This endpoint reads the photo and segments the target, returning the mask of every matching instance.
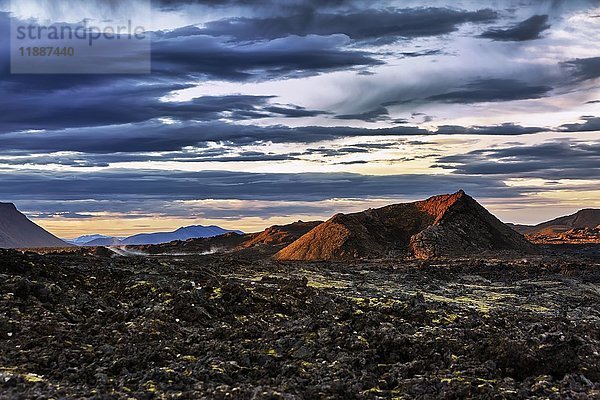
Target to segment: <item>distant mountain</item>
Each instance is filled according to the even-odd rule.
[[[424,259],[439,256],[473,255],[488,251],[508,251],[528,252],[533,251],[533,246],[522,236],[501,222],[462,190],[454,194],[437,196],[424,201],[392,205],[385,207],[352,214],[338,214],[313,229],[275,255],[277,260],[344,260],[361,258],[409,255]]]
[[[322,221],[305,222],[298,221],[287,225],[278,225],[272,226],[261,232],[246,234],[241,234],[234,232],[227,233],[223,235],[207,238],[190,239],[185,241],[176,241],[164,244],[141,246],[137,246],[136,249],[152,254],[167,253],[201,253],[224,252],[234,251],[251,255],[272,255],[286,246],[290,244],[315,227],[319,225]]]
[[[71,246],[45,230],[27,218],[25,215],[18,211],[14,204],[10,203],[0,203],[0,248],[32,248],[55,247],[67,247]]]
[[[96,234],[92,235],[86,235],[78,237],[74,239],[65,239],[66,242],[76,245],[81,246],[86,245],[86,244],[96,240],[108,239],[112,239],[114,238],[108,236]]]
[[[96,239],[93,240],[83,244],[82,246],[113,246],[122,245],[122,242],[123,238],[114,237],[106,236],[108,237],[103,237]]]
[[[243,232],[239,231],[227,230],[217,226],[204,226],[199,225],[195,226],[182,227],[173,232],[143,234],[135,235],[122,240],[123,245],[132,245],[153,244],[166,243],[178,240],[183,241],[194,238],[200,238],[213,237],[232,232],[243,234]]]
[[[193,226],[183,227],[171,232],[164,232],[134,235],[126,238],[121,238],[102,236],[83,243],[84,246],[103,246],[126,245],[146,245],[168,243],[174,241],[185,241],[189,239],[214,237],[232,232],[244,234],[240,231],[227,230],[217,226],[208,226],[197,225]]]

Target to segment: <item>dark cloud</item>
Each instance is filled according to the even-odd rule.
[[[206,96],[183,102],[164,102],[159,99],[175,91],[195,86],[190,84],[182,71],[183,77],[164,77],[159,74],[140,77],[120,76],[56,75],[1,75],[0,92],[0,133],[23,130],[42,129],[50,130],[77,127],[88,127],[142,122],[157,118],[174,118],[180,120],[210,121],[224,118],[236,120],[276,117],[298,118],[327,114],[327,112],[316,110],[309,110],[299,106],[277,104],[274,96],[233,95],[229,96]],[[336,57],[334,52],[328,56]]]
[[[505,29],[491,29],[484,32],[479,37],[491,39],[498,41],[527,41],[541,38],[541,33],[552,26],[548,23],[549,15],[535,15],[528,19],[523,21],[512,27]]]
[[[525,127],[511,123],[505,123],[500,125],[484,126],[474,126],[468,127],[452,125],[445,125],[439,126],[435,133],[438,134],[464,134],[487,135],[518,135],[531,134],[549,130],[549,129],[538,127]]]
[[[437,55],[444,54],[443,50],[437,49],[429,49],[431,50],[426,50],[410,52],[402,52],[398,54],[402,56],[411,58],[412,57],[420,57]]]
[[[0,53],[7,56],[0,59],[0,124],[0,133],[21,130],[99,126],[141,122],[156,118],[175,118],[181,120],[209,121],[226,117],[230,120],[236,120],[275,117],[299,118],[326,114],[318,110],[308,110],[298,106],[274,104],[274,96],[206,96],[185,102],[164,102],[159,99],[175,91],[191,87],[197,82],[207,78],[230,80],[260,80],[311,75],[333,70],[381,64],[365,52],[342,50],[347,38],[341,36],[323,37],[288,37],[269,42],[243,46],[235,46],[218,39],[202,36],[187,36],[168,39],[158,38],[153,46],[153,73],[149,75],[10,75],[8,51],[8,19],[5,14],[0,14],[0,33],[6,33],[0,40]]]
[[[367,9],[346,13],[329,13],[309,12],[293,15],[277,16],[265,18],[247,18],[241,17],[209,22],[200,32],[213,36],[227,36],[240,41],[274,39],[294,35],[304,36],[309,35],[318,35],[325,36],[339,34],[343,34],[355,40],[383,39],[387,37],[398,38],[402,37],[409,38],[441,35],[453,32],[463,23],[483,23],[492,21],[497,18],[496,12],[488,9],[476,11],[468,11],[446,8],[408,8],[406,9],[391,9],[383,10]]]
[[[329,112],[314,110],[308,110],[304,107],[289,105],[285,107],[281,106],[273,106],[265,107],[264,110],[271,114],[265,117],[275,117],[280,116],[292,118],[313,117],[321,115],[325,115],[330,114]]]
[[[330,35],[326,36],[310,35],[297,36],[291,35],[268,41],[241,44],[203,34],[199,28],[188,26],[169,32],[152,32],[152,76],[138,77],[153,82],[159,79],[189,83],[189,81],[204,78],[238,81],[249,80],[264,80],[294,76],[306,76],[334,70],[378,65],[383,63],[372,54],[364,51],[346,49],[349,39],[344,35]],[[131,78],[131,76],[120,76],[111,74],[87,75],[53,75],[56,79],[52,80],[42,75],[11,76],[9,51],[10,25],[9,13],[0,12],[0,77],[16,84],[42,92],[46,89],[57,89],[83,86],[93,84],[112,84],[118,78]],[[115,63],[122,62],[115,56]]]
[[[525,82],[514,79],[506,79],[488,78],[469,83],[465,85],[458,90],[432,96],[426,99],[430,101],[439,101],[447,103],[454,103],[465,104],[481,102],[498,102],[528,99],[535,99],[545,97],[553,88],[549,86],[535,85],[530,85]]]
[[[452,169],[455,174],[464,174],[497,175],[527,178],[560,179],[596,179],[600,174],[600,140],[592,144],[587,143],[564,141],[559,141],[530,146],[521,146],[475,150],[466,154],[448,156],[438,159],[438,166],[447,169]]]
[[[200,163],[257,162],[265,162],[299,160],[299,153],[279,154],[249,151],[236,154],[233,147],[200,151],[156,153],[151,154],[131,153],[97,154],[84,154],[21,156],[9,158],[0,158],[0,164],[20,166],[47,165],[57,165],[81,168],[98,167],[107,167],[116,163],[135,162],[173,162]]]
[[[357,198],[362,199],[384,197],[416,196],[420,197],[442,192],[454,192],[461,188],[479,196],[502,197],[511,197],[519,193],[500,182],[473,176],[407,175],[376,176],[345,173],[261,174],[219,171],[188,172],[145,170],[113,170],[109,172],[78,173],[44,172],[29,172],[25,171],[6,173],[0,172],[0,177],[4,184],[0,186],[0,196],[5,200],[44,200],[65,201],[84,200],[92,198],[96,200],[141,201],[150,199],[167,201],[186,200],[221,199],[307,201],[319,201],[337,198]]]
[[[194,121],[181,121],[170,123],[154,120],[132,124],[47,131],[33,134],[24,132],[0,134],[0,162],[13,165],[26,164],[48,165],[52,164],[82,167],[99,167],[119,162],[146,161],[212,162],[275,161],[294,159],[313,153],[334,156],[365,152],[370,150],[394,147],[398,142],[366,144],[340,148],[310,148],[307,153],[297,153],[285,155],[263,154],[239,154],[236,150],[241,146],[265,143],[311,143],[348,137],[408,136],[442,134],[481,135],[522,135],[540,132],[547,129],[535,127],[525,127],[510,123],[492,126],[440,126],[435,132],[412,126],[396,126],[392,128],[369,129],[365,128],[309,126],[291,127],[278,125],[264,126],[229,124],[221,121],[198,122]],[[593,125],[562,126],[559,130],[593,130]],[[222,148],[207,147],[211,143],[222,143]],[[60,153],[73,153],[68,155]]]
[[[199,5],[214,8],[221,8],[242,7],[257,10],[272,12],[272,13],[290,11],[294,12],[328,8],[335,8],[347,5],[351,6],[355,3],[359,3],[363,0],[289,0],[285,1],[275,0],[152,0],[154,5],[163,10],[179,10],[183,7],[190,5]]]
[[[577,59],[573,60],[562,63],[562,65],[566,67],[570,70],[572,74],[575,79],[581,81],[586,80],[595,79],[600,77],[600,57],[594,57],[590,58]]]
[[[174,91],[192,87],[191,82],[205,77],[230,80],[262,80],[297,75],[310,75],[342,68],[379,64],[380,62],[359,51],[346,51],[339,48],[348,40],[343,37],[329,37],[285,38],[274,41],[247,46],[232,46],[220,40],[203,36],[187,36],[168,39],[158,39],[153,47],[153,74],[145,76],[105,75],[13,75],[9,73],[8,56],[0,61],[0,110],[0,133],[22,130],[85,127],[143,122],[156,118],[174,118],[181,120],[209,121],[224,118],[235,120],[275,117],[301,118],[327,114],[323,111],[306,109],[298,106],[273,104],[274,96],[206,96],[185,102],[164,102],[159,100]],[[8,36],[8,18],[4,14],[0,16],[0,30]],[[8,41],[2,41],[0,51],[4,54],[8,52]]]
[[[223,142],[237,146],[268,142],[283,143],[311,143],[345,137],[368,136],[400,136],[429,134],[427,130],[409,126],[374,129],[343,127],[308,126],[295,128],[275,125],[271,126],[235,125],[217,121],[209,122],[182,122],[171,124],[166,124],[159,121],[149,121],[144,123],[101,127],[58,130],[35,134],[21,133],[7,133],[0,136],[0,153],[8,154],[51,153],[69,151],[73,152],[106,154],[121,153],[178,151],[186,147],[205,147],[208,142]]]
[[[226,117],[233,120],[277,116],[294,116],[295,109],[283,107],[274,110],[271,104],[272,96],[252,96],[244,95],[222,96],[207,96],[183,102],[163,102],[158,99],[176,89],[188,87],[168,84],[144,84],[134,81],[122,80],[117,87],[96,87],[94,91],[83,89],[48,91],[45,95],[33,96],[27,92],[17,93],[11,97],[5,96],[0,97],[0,107],[5,111],[0,117],[0,133],[12,132],[21,130],[42,129],[50,130],[68,128],[101,126],[143,122],[157,118],[174,118],[180,120],[210,121]],[[315,111],[305,110],[306,113],[319,113]]]
[[[289,36],[268,41],[241,45],[232,44],[220,39],[204,35],[190,35],[173,38],[159,38],[153,42],[152,62],[154,72],[170,75],[191,74],[212,78],[236,81],[255,80],[264,80],[276,78],[306,76],[334,70],[383,64],[371,54],[363,51],[343,50],[348,41],[344,35],[320,36]]]
[[[363,113],[351,114],[338,115],[334,118],[338,119],[353,120],[361,120],[367,122],[373,122],[384,121],[389,119],[389,113],[386,107],[379,107],[377,108]]]
[[[338,157],[347,155],[365,153],[369,153],[370,149],[366,147],[358,146],[348,146],[350,147],[336,148],[324,147],[314,148],[310,148],[305,152],[301,154],[306,155],[320,155],[324,157]]]
[[[56,129],[101,126],[143,122],[157,118],[172,118],[181,121],[211,121],[225,118],[234,121],[275,117],[296,118],[322,115],[328,112],[307,109],[293,105],[276,105],[274,96],[231,95],[225,96],[205,96],[182,102],[164,102],[159,99],[175,90],[188,87],[190,85],[162,84],[143,84],[136,81],[123,79],[117,87],[97,87],[92,91],[80,89],[49,91],[44,95],[34,96],[29,92],[18,92],[11,96],[0,96],[0,106],[4,111],[0,117],[0,133],[37,129]]]
[[[564,124],[558,128],[559,131],[572,132],[595,131],[600,131],[600,117],[588,116],[582,116],[581,119],[586,122],[580,123]]]

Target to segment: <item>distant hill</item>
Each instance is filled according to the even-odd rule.
[[[126,245],[146,245],[166,243],[174,241],[185,241],[191,239],[213,237],[232,232],[242,234],[244,232],[228,230],[222,228],[214,225],[210,226],[194,225],[180,228],[172,232],[164,232],[143,234],[139,234],[125,238],[121,238],[102,236],[84,243],[81,245],[88,246],[103,246]]]
[[[315,227],[322,223],[322,221],[305,222],[298,221],[287,225],[278,225],[272,226],[261,232],[246,234],[242,234],[235,232],[227,233],[223,235],[207,238],[189,239],[185,241],[175,241],[164,244],[141,246],[137,246],[136,249],[152,254],[165,253],[206,253],[228,251],[235,251],[239,253],[246,253],[253,256],[260,255],[272,255],[286,246],[290,244]]]
[[[25,215],[18,211],[14,204],[10,203],[0,203],[0,248],[32,248],[55,247],[69,247],[70,245],[45,230],[27,218]]]
[[[600,224],[600,209],[583,209],[571,215],[561,217],[526,228],[523,233],[528,234],[538,234],[542,233],[546,234],[557,233],[562,233],[573,229],[588,228],[592,229],[598,227]]]
[[[81,245],[84,246],[88,246],[92,247],[97,246],[105,246],[122,245],[122,239],[116,237],[112,237],[109,236],[105,237],[101,237],[97,239],[91,240]]]
[[[600,243],[600,209],[583,209],[571,215],[561,217],[533,226],[521,228],[513,226],[514,229],[525,234],[530,241],[540,244],[557,244]]]
[[[78,246],[82,246],[96,240],[114,239],[115,238],[109,236],[96,234],[92,234],[94,235],[86,235],[78,237],[74,239],[63,239],[67,242]]]
[[[411,255],[423,259],[438,256],[470,255],[488,251],[511,251],[528,252],[533,250],[532,245],[522,236],[500,221],[464,192],[460,191],[454,194],[436,196],[424,201],[392,205],[377,209],[372,209],[352,214],[338,214],[313,229],[274,256],[279,260],[343,260],[359,258]]]

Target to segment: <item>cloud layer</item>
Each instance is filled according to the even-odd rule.
[[[316,203],[339,199],[370,199],[417,198],[462,187],[476,196],[519,201],[560,186],[562,191],[593,190],[599,175],[597,134],[600,130],[600,105],[597,94],[600,73],[600,50],[594,37],[600,27],[598,4],[592,1],[502,1],[454,2],[327,0],[256,1],[252,0],[153,0],[156,25],[152,32],[152,74],[142,75],[11,75],[9,55],[10,13],[0,13],[0,199],[27,203],[40,217],[89,218],[109,199],[117,199],[113,212],[141,214],[137,201],[153,212],[180,217],[191,209],[173,206],[173,202],[211,201],[286,202],[261,212],[292,215],[323,211]],[[236,216],[257,216],[260,206],[252,210],[226,210]],[[99,12],[107,3],[90,1],[86,6]],[[202,214],[225,219],[226,211]]]

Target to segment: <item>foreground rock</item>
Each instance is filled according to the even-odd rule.
[[[453,256],[495,251],[532,252],[534,247],[522,236],[496,218],[463,191],[450,195],[436,196],[424,201],[394,205],[352,214],[339,214],[315,228],[287,247],[276,254],[275,258],[279,260],[343,260],[361,258],[377,258],[393,256],[413,256],[424,259],[442,256]]]

